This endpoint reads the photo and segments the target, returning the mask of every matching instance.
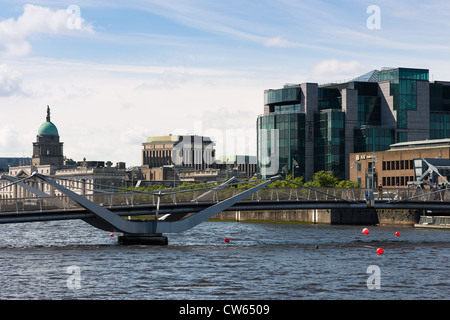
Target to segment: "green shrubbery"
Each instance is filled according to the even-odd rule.
[[[331,172],[320,171],[315,173],[312,180],[305,182],[303,177],[299,177],[293,178],[291,174],[286,176],[286,178],[278,180],[269,185],[268,188],[292,188],[298,186],[304,186],[314,188],[328,188],[332,187],[341,188],[356,188],[358,187],[357,183],[344,180],[340,180]],[[176,188],[180,190],[189,190],[207,188],[214,186],[213,184],[208,184],[197,182],[185,182]],[[169,189],[171,188],[160,184],[154,184],[146,187],[134,188],[128,188],[129,191],[133,190],[145,192],[156,192]],[[240,181],[241,183],[229,186],[226,188],[248,189],[262,182],[254,179]]]

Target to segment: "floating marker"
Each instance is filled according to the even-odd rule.
[[[225,238],[225,242],[228,243],[230,242],[230,239],[229,238]]]
[[[397,231],[395,234],[396,237],[399,237],[400,235],[399,231],[398,233]]]
[[[112,233],[111,232],[110,237],[113,237],[114,235],[114,233]]]
[[[363,234],[369,234],[369,229],[368,228],[364,228],[362,231]]]
[[[378,248],[377,250],[377,254],[381,254],[380,255],[384,253],[384,250],[382,248]]]

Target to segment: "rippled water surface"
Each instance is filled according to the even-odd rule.
[[[185,233],[169,235],[169,246],[120,246],[116,238],[81,221],[64,221],[43,223],[0,225],[0,299],[188,299],[192,300],[217,299],[410,299],[450,299],[449,269],[450,265],[450,231],[401,228],[370,227],[370,235],[362,235],[360,226],[328,226],[318,225],[206,222]],[[366,270],[373,265],[380,267],[379,289],[369,290],[367,280],[374,275]],[[384,249],[384,255],[377,255],[376,250],[379,246]],[[400,237],[395,237],[395,231],[400,231]],[[231,242],[225,243],[224,238],[229,238]]]

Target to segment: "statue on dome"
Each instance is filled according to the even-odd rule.
[[[47,108],[47,117],[46,118],[47,122],[50,122],[50,109],[48,105]]]

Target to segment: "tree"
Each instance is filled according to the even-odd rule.
[[[291,182],[302,185],[304,184],[304,180],[303,177],[296,177],[294,180],[292,174],[288,174],[285,179],[282,180],[278,180],[272,183],[267,187],[272,188],[292,188],[297,186]]]
[[[305,185],[309,187],[317,188],[326,187],[334,187],[338,184],[339,180],[338,178],[334,176],[333,172],[326,172],[322,170],[323,171],[316,172],[314,175],[312,180],[307,182]]]
[[[346,180],[341,180],[343,181],[339,181],[339,182],[336,186],[336,187],[341,188],[358,188],[359,186],[357,182],[348,181]]]

